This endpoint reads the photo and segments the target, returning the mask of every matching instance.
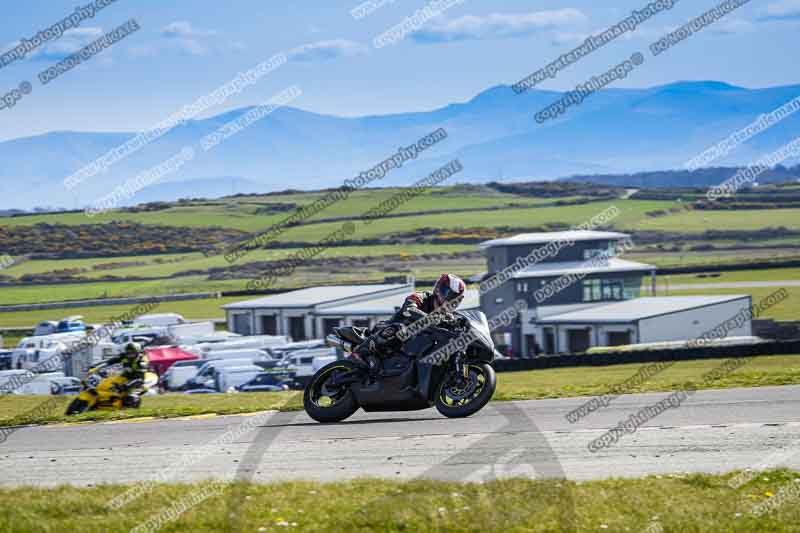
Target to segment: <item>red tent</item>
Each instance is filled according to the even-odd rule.
[[[178,361],[199,359],[199,357],[189,352],[182,350],[178,347],[174,346],[167,347],[149,348],[145,350],[149,362],[154,371],[161,375],[174,363]]]

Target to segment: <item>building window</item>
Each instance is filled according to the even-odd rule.
[[[624,281],[623,296],[623,300],[628,300],[638,298],[640,297],[641,287],[641,279],[637,278],[631,278]]]
[[[583,302],[589,302],[600,301],[602,298],[602,289],[600,280],[585,280],[583,283]]]
[[[607,258],[616,257],[616,246],[614,242],[609,242],[605,248],[592,248],[584,250],[584,259],[587,260],[597,257],[602,256]]]
[[[606,301],[616,301],[638,297],[638,293],[634,296],[630,296],[630,291],[628,291],[628,281],[623,282],[622,280],[608,279],[599,280],[596,279],[592,280],[585,280],[583,283],[583,302]]]

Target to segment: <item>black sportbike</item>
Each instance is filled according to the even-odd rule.
[[[481,311],[461,311],[455,313],[456,319],[445,325],[433,325],[402,342],[398,340],[391,352],[380,358],[376,368],[372,368],[352,351],[366,338],[366,328],[336,327],[326,340],[328,344],[342,349],[347,357],[322,367],[312,378],[304,391],[304,407],[309,416],[320,423],[338,422],[347,418],[361,408],[367,411],[408,411],[435,407],[443,415],[453,418],[470,416],[485,406],[491,398],[496,388],[496,375],[491,365],[496,353],[486,317]]]

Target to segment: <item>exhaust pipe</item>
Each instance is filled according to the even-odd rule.
[[[338,335],[330,334],[325,338],[326,346],[338,348],[346,352],[351,352],[353,348],[352,344],[342,339]]]

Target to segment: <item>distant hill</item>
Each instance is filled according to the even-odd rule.
[[[766,112],[772,111],[800,94],[800,86],[748,89],[717,82],[681,82],[644,89],[611,89],[597,93],[556,120],[538,125],[533,115],[559,98],[560,92],[532,90],[517,96],[508,86],[492,87],[465,103],[452,104],[436,110],[354,118],[330,116],[284,107],[230,138],[206,154],[197,148],[198,157],[160,184],[153,185],[138,201],[165,200],[183,196],[211,197],[230,192],[230,175],[242,179],[242,192],[262,192],[292,188],[307,190],[337,186],[439,127],[446,128],[450,137],[423,153],[419,160],[392,172],[375,186],[409,184],[456,157],[465,167],[453,180],[464,183],[548,180],[571,175],[617,175],[683,168],[684,163]],[[202,137],[250,110],[246,107],[206,119],[186,122],[103,174],[89,179],[73,192],[64,190],[62,179],[135,135],[131,133],[55,132],[0,143],[0,191],[6,209],[50,205],[81,208],[125,180],[177,154],[185,146],[196,146]],[[714,164],[727,167],[746,164],[792,140],[800,129],[800,112],[747,142]],[[684,185],[702,179],[700,173],[674,177]]]
[[[720,184],[735,175],[739,168],[715,167],[693,171],[674,170],[621,174],[597,175],[579,175],[561,179],[561,181],[602,185],[620,187],[631,187],[647,189],[658,188],[675,188],[708,187]],[[757,180],[758,183],[780,183],[791,182],[800,180],[800,165],[790,168],[779,166],[760,175]]]
[[[238,194],[249,194],[269,192],[269,186],[242,178],[221,176],[216,178],[196,179],[181,181],[172,181],[161,183],[157,183],[140,191],[121,205],[126,206],[159,201],[170,202],[185,198],[218,198]]]

